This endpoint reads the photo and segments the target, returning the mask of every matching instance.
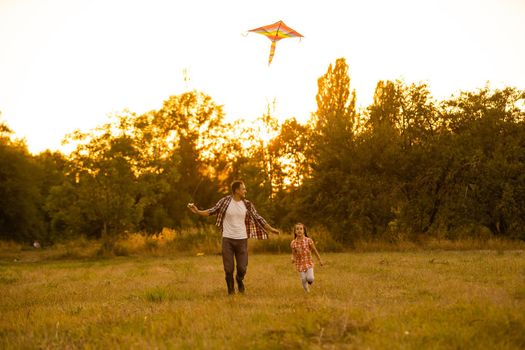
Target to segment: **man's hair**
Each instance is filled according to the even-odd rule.
[[[233,195],[237,189],[240,188],[241,185],[244,184],[243,181],[239,180],[234,180],[231,184],[231,191]]]

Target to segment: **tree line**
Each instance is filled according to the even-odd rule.
[[[254,121],[226,122],[222,107],[201,91],[192,91],[169,97],[160,108],[140,115],[127,111],[115,115],[105,124],[87,132],[77,131],[66,137],[65,142],[76,146],[70,155],[48,151],[35,155],[29,153],[24,141],[15,139],[7,124],[0,122],[0,239],[22,241],[38,240],[53,242],[83,235],[94,238],[115,237],[126,232],[140,231],[154,233],[165,227],[178,228],[206,224],[206,219],[191,216],[186,209],[187,202],[194,202],[201,208],[210,207],[227,192],[231,180],[243,179],[258,210],[276,226],[287,228],[299,220],[310,226],[323,226],[341,243],[350,244],[357,239],[415,240],[429,235],[450,238],[490,235],[523,240],[525,223],[525,92],[516,88],[492,89],[488,86],[473,91],[461,92],[441,102],[433,98],[427,85],[394,81],[378,81],[372,104],[365,108],[357,108],[355,89],[351,90],[349,68],[344,58],[339,58],[318,80],[317,109],[305,124],[291,118],[280,124],[269,110]]]

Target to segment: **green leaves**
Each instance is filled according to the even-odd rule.
[[[65,139],[77,147],[69,156],[48,152],[35,156],[29,154],[23,141],[12,140],[12,131],[0,122],[0,238],[30,240],[38,238],[53,241],[81,234],[96,237],[113,237],[126,231],[160,232],[163,227],[195,226],[207,220],[189,214],[185,205],[192,201],[202,208],[211,206],[227,191],[231,180],[241,178],[246,182],[249,195],[262,215],[274,224],[285,229],[298,221],[311,225],[322,225],[340,242],[348,243],[363,238],[391,239],[432,235],[455,237],[489,231],[494,235],[524,239],[525,203],[525,92],[514,88],[496,89],[485,88],[461,93],[444,101],[435,101],[427,84],[407,84],[400,80],[378,82],[372,104],[366,108],[357,110],[355,93],[350,86],[349,68],[344,58],[339,58],[318,81],[317,110],[305,125],[292,118],[280,123],[270,109],[260,117],[249,121],[225,122],[222,107],[215,104],[211,97],[196,91],[169,97],[160,108],[140,115],[127,111],[112,117],[109,122],[88,132],[75,131]]]

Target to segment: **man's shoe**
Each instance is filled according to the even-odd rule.
[[[237,280],[238,288],[239,293],[243,293],[245,292],[245,288],[244,284],[242,280]]]
[[[226,276],[226,281],[228,293],[230,295],[235,294],[234,281],[233,276]]]

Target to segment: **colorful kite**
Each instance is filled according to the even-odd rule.
[[[272,61],[275,52],[276,42],[284,38],[303,37],[301,34],[289,27],[281,21],[276,22],[276,23],[258,28],[253,29],[248,31],[264,35],[272,41],[268,65],[270,65]]]

